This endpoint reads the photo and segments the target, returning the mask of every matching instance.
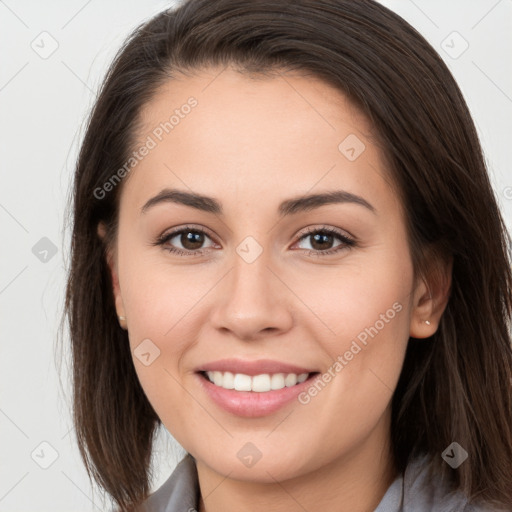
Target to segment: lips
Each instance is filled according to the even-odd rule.
[[[200,387],[209,399],[220,408],[227,412],[240,417],[253,418],[271,415],[287,405],[295,402],[295,406],[302,407],[298,405],[297,398],[300,393],[306,390],[308,386],[312,385],[320,373],[311,374],[305,381],[292,386],[277,390],[273,390],[266,392],[242,391],[230,390],[217,386],[211,382],[201,373],[197,373],[197,381]]]
[[[315,370],[309,368],[273,360],[246,361],[239,359],[225,359],[202,365],[196,369],[197,383],[209,399],[223,410],[240,417],[253,418],[270,415],[296,400],[297,396],[313,383],[320,373]],[[218,386],[209,379],[209,375],[221,380]],[[285,386],[277,381],[286,376]],[[234,389],[226,383],[233,379],[233,386],[239,389]],[[300,379],[294,380],[297,375]],[[224,380],[229,375],[228,381]],[[264,380],[270,382],[259,382]]]
[[[294,373],[292,374],[314,373],[319,371],[318,369],[308,368],[274,360],[264,359],[254,361],[250,361],[239,359],[223,359],[202,365],[196,369],[196,372],[218,371],[223,372],[230,372],[234,374],[238,373],[253,376],[264,374],[273,374],[282,373],[287,374]]]

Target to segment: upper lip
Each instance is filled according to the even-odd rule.
[[[315,371],[310,369],[274,360],[264,359],[250,361],[232,358],[234,359],[224,359],[215,361],[202,365],[196,369],[197,372],[208,371],[214,371],[240,373],[252,376],[263,374],[288,373],[300,374],[307,373],[311,373]]]

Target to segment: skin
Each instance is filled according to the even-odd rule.
[[[372,142],[372,125],[340,92],[318,79],[290,74],[268,78],[241,75],[231,68],[212,68],[165,84],[141,112],[140,142],[193,95],[199,103],[132,171],[122,187],[118,237],[109,254],[117,313],[125,317],[132,352],[147,337],[160,349],[160,356],[148,367],[134,357],[135,368],[148,398],[167,429],[196,459],[201,493],[200,511],[301,511],[373,511],[397,474],[390,452],[391,399],[401,371],[409,336],[425,339],[435,332],[447,301],[450,282],[449,266],[441,285],[428,288],[424,279],[413,280],[413,269],[407,241],[404,210],[392,185],[381,150]],[[325,372],[363,330],[372,325],[397,302],[403,308],[306,406],[295,401],[274,413],[260,418],[240,418],[221,409],[202,391],[194,370],[201,364],[223,358],[274,359]],[[375,212],[355,203],[332,204],[280,219],[277,209],[280,202],[291,197],[340,189],[359,195],[374,206]],[[201,256],[179,256],[153,243],[160,235],[188,224],[208,230]],[[166,187],[209,195],[221,203],[225,213],[217,215],[174,203],[160,203],[141,214],[142,205]],[[357,240],[357,244],[330,255],[319,256],[311,236],[302,238],[306,227],[332,227]],[[350,134],[354,134],[367,146],[355,161],[349,161],[337,146]],[[250,235],[264,250],[250,265],[235,250]],[[250,469],[237,458],[237,453],[247,442],[253,443],[263,455]],[[178,235],[171,240],[174,247],[191,250]],[[343,243],[335,237],[322,246],[327,250]]]

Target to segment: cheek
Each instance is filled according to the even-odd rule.
[[[130,332],[139,337],[153,337],[157,339],[176,338],[175,333],[182,325],[190,322],[191,312],[211,286],[205,280],[208,274],[204,272],[200,273],[194,265],[182,265],[170,264],[159,250],[137,250],[136,245],[141,243],[134,241],[131,245],[132,249],[131,253],[125,253],[124,259],[119,261],[120,278],[122,286],[123,301],[127,315]],[[179,351],[179,345],[173,348]]]
[[[366,253],[347,261],[346,265],[339,267],[333,275],[322,281],[327,284],[320,287],[307,278],[299,294],[315,313],[313,320],[308,322],[312,332],[331,362],[329,375],[325,376],[332,393],[331,400],[339,405],[333,411],[333,415],[344,421],[347,410],[353,411],[352,422],[364,421],[356,411],[373,411],[377,414],[384,409],[390,399],[399,377],[409,337],[410,309],[409,302],[412,284],[412,265],[408,257],[407,247],[397,239],[395,245],[375,247]]]
[[[130,345],[135,369],[142,387],[149,401],[172,435],[183,437],[182,433],[189,418],[185,415],[176,414],[175,411],[193,410],[194,406],[192,399],[183,389],[186,368],[181,364],[184,356],[198,338],[196,330],[202,323],[194,307],[204,293],[201,289],[182,278],[178,279],[150,264],[138,268],[126,266],[131,276],[127,281],[127,289],[125,305],[128,320]]]
[[[176,418],[171,411],[180,410],[193,410],[194,404],[191,397],[183,391],[183,382],[190,377],[191,368],[183,362],[187,353],[200,338],[200,330],[206,322],[201,300],[215,284],[217,277],[210,272],[200,272],[192,265],[170,265],[161,255],[157,258],[147,253],[138,255],[136,251],[131,250],[120,263],[120,276],[123,286],[123,300],[128,321],[130,346],[134,364],[138,377],[148,399],[159,416],[165,420],[169,414],[172,420],[164,423],[179,431],[182,418]]]
[[[383,344],[388,338],[392,339],[407,337],[409,323],[408,312],[412,283],[412,267],[407,258],[400,258],[396,256],[401,251],[391,251],[383,247],[368,254],[356,255],[337,267],[302,272],[300,282],[296,279],[295,289],[309,310],[307,316],[310,327],[318,332],[323,332],[322,338],[327,341],[327,350],[332,357],[349,348],[351,339],[359,339],[363,344],[366,338],[371,339],[368,329],[375,334],[375,327],[380,334]]]

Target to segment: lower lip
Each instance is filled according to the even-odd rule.
[[[318,373],[313,373],[303,382],[290,387],[264,392],[242,391],[228,390],[214,384],[202,373],[196,373],[202,387],[210,398],[219,406],[228,412],[239,416],[251,418],[265,416],[273,413],[292,401],[303,391],[310,386],[315,377],[319,375]]]

